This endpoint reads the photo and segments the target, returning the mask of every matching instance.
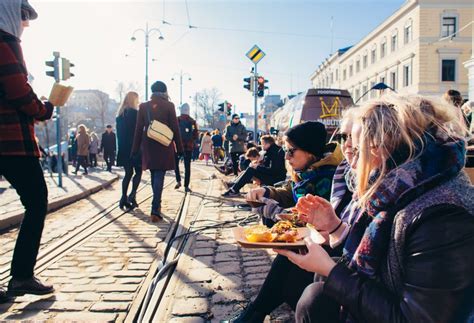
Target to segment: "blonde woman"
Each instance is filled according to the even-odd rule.
[[[125,175],[122,182],[122,196],[119,203],[119,206],[122,210],[123,208],[132,209],[139,206],[136,200],[136,193],[142,176],[141,153],[139,153],[135,159],[131,160],[131,153],[135,132],[136,123],[138,112],[139,98],[138,93],[132,91],[127,93],[117,112],[116,123],[118,148],[117,161],[117,166],[123,166],[125,171]],[[132,188],[129,196],[127,198],[127,193],[130,181],[132,180],[133,175]]]
[[[87,129],[85,125],[82,124],[78,126],[78,135],[76,136],[77,148],[77,161],[76,168],[73,174],[77,174],[77,173],[81,165],[84,169],[84,175],[88,175],[87,166],[88,161],[87,160],[89,153],[90,136],[87,133]]]
[[[472,293],[474,286],[474,259],[471,254],[474,249],[474,189],[464,172],[465,148],[464,133],[451,130],[462,128],[452,125],[459,123],[452,109],[441,103],[414,96],[407,97],[391,96],[370,102],[360,108],[358,123],[360,127],[359,145],[353,147],[357,165],[356,195],[363,211],[352,225],[345,243],[342,259],[336,263],[321,246],[307,240],[308,254],[302,255],[287,251],[277,251],[304,269],[328,278],[323,282],[314,283],[306,288],[296,307],[296,321],[336,322],[340,321],[375,322],[466,322],[473,312]],[[302,218],[319,228],[319,220],[333,211],[324,200],[316,198],[313,207]],[[349,225],[343,223],[341,231]]]

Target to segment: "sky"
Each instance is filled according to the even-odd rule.
[[[139,84],[140,96],[144,100],[145,50],[144,32],[133,32],[149,23],[149,28],[158,28],[165,39],[159,41],[159,32],[150,34],[149,51],[149,84],[159,79],[166,83],[173,103],[179,105],[179,80],[172,81],[181,71],[187,74],[183,82],[183,101],[192,103],[189,97],[201,89],[216,87],[222,94],[222,98],[235,105],[237,112],[249,112],[253,110],[253,99],[250,93],[243,88],[243,78],[248,77],[253,63],[244,55],[253,45],[257,45],[267,54],[258,64],[258,73],[269,80],[269,93],[285,96],[311,88],[310,76],[321,62],[333,51],[354,44],[381,23],[403,4],[403,0],[368,1],[364,0],[301,1],[295,0],[266,1],[203,0],[173,1],[151,1],[29,0],[40,16],[23,32],[22,43],[28,71],[34,76],[33,86],[37,94],[48,96],[53,80],[45,75],[45,61],[52,60],[52,51],[58,51],[76,65],[71,70],[76,76],[64,83],[79,89],[99,89],[118,99],[115,89],[119,82]],[[131,41],[132,34],[136,36],[136,41]]]

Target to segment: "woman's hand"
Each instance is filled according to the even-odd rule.
[[[261,187],[260,188],[256,188],[249,191],[246,196],[246,200],[255,201],[257,201],[264,197],[265,191],[265,189]]]
[[[281,249],[275,249],[274,251],[281,255],[285,256],[292,262],[301,268],[307,271],[316,273],[321,275],[327,277],[336,264],[326,251],[318,244],[313,241],[309,236],[304,240],[308,250],[307,254],[300,254],[293,252],[289,250]]]
[[[341,220],[338,218],[331,204],[326,200],[318,196],[308,194],[305,196],[300,198],[297,203],[295,208],[299,214],[299,218],[304,222],[313,224],[315,228],[319,231],[323,231],[332,232],[339,225]]]

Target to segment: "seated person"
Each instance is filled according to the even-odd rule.
[[[258,165],[261,161],[261,156],[259,150],[255,147],[248,149],[247,151],[243,156],[245,157],[245,161],[243,162],[241,160],[240,164],[241,166],[245,162],[246,168],[248,168],[251,164],[256,165]],[[241,172],[237,178],[234,181],[226,182],[225,183],[226,188],[228,189],[231,187],[243,176],[244,172]]]
[[[240,189],[245,185],[252,182],[252,179],[255,178],[265,185],[272,185],[278,182],[286,179],[285,156],[283,149],[276,144],[274,139],[272,136],[266,135],[267,136],[262,136],[261,141],[265,153],[261,164],[251,164],[236,181],[234,185],[226,192],[222,196],[228,197],[237,196],[240,194]]]

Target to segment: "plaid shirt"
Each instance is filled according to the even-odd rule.
[[[1,30],[0,31],[0,156],[30,156],[39,157],[40,153],[38,145],[35,139],[34,126],[35,121],[43,121],[51,118],[53,107],[51,103],[47,102],[41,102],[33,91],[27,80],[27,72],[23,57],[19,39]]]

